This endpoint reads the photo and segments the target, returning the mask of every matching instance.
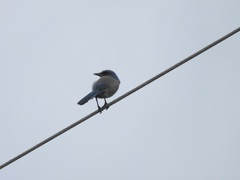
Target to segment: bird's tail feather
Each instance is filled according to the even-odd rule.
[[[79,105],[82,105],[86,103],[91,99],[92,99],[97,96],[100,92],[100,91],[95,90],[93,91],[87,95],[78,102]]]

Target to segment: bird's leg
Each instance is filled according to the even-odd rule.
[[[97,104],[99,113],[102,113],[101,107],[100,107],[98,102],[97,97],[95,97]]]
[[[104,99],[105,102],[103,107],[107,110],[109,107],[107,102],[105,98]]]

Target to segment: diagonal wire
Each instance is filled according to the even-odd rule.
[[[138,86],[131,90],[114,100],[109,103],[108,102],[109,107],[114,104],[126,97],[137,91],[147,85],[159,78],[163,76],[173,70],[182,65],[190,60],[206,51],[216,45],[220,43],[226,39],[239,32],[240,31],[240,27],[238,27],[238,28],[229,33],[217,40],[198,51],[186,58],[174,65],[157,75]],[[54,139],[62,134],[76,126],[90,118],[98,113],[98,110],[97,110],[79,120],[65,128],[46,139],[27,150],[13,158],[6,162],[1,165],[0,168],[1,169],[7,166],[15,161],[19,159],[38,148],[43,145]],[[104,107],[101,109],[103,110],[106,108]]]

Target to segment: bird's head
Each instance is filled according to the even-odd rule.
[[[116,74],[114,74],[116,73],[111,70],[103,70],[102,72],[98,73],[94,73],[94,75],[96,75],[100,77],[106,76],[110,76],[120,81]]]

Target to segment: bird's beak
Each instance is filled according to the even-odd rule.
[[[99,73],[94,73],[94,75],[101,76],[101,74]]]

